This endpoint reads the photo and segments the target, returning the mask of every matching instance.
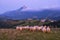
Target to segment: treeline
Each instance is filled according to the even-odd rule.
[[[40,26],[43,25],[54,27],[58,27],[59,29],[60,25],[60,21],[53,22],[45,21],[47,22],[42,22],[39,20],[9,20],[7,21],[0,21],[0,28],[15,28],[15,27],[20,25],[21,26],[26,26],[27,25],[32,26],[36,25]]]

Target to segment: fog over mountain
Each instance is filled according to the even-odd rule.
[[[19,8],[19,9],[11,11],[8,11],[0,15],[0,19],[9,19],[18,20],[31,18],[33,19],[35,17],[38,19],[42,19],[45,18],[43,19],[47,18],[55,20],[60,20],[60,10],[58,9],[50,9],[38,10],[34,10],[27,8],[29,7],[23,6]]]

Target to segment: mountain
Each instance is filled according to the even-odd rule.
[[[47,9],[35,11],[36,10],[32,11],[31,10],[21,11],[21,10],[26,8],[24,7],[22,7],[18,9],[13,11],[9,11],[4,13],[0,15],[1,18],[3,18],[1,16],[2,16],[7,19],[19,20],[23,19],[34,18],[40,19],[45,18],[47,18],[55,20],[60,20],[60,10],[57,10]]]

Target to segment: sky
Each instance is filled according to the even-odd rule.
[[[56,8],[60,8],[60,0],[0,0],[0,14],[1,14],[5,12],[18,9],[23,6],[25,5],[26,6],[28,10],[40,10],[45,9]]]

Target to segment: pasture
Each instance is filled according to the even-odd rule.
[[[60,40],[60,28],[54,29],[55,28],[51,29],[51,32],[49,33],[44,33],[40,31],[35,31],[35,32],[24,30],[25,31],[21,31],[14,29],[0,29],[0,40]]]

